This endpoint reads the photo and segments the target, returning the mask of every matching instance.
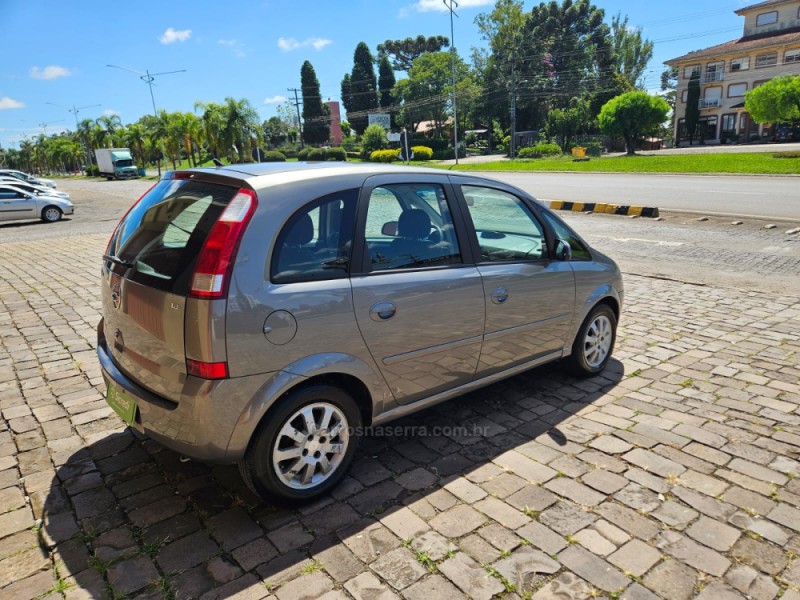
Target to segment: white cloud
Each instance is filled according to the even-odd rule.
[[[217,43],[221,45],[232,47],[236,46],[237,44],[237,40],[233,39],[229,40],[221,39],[219,39]]]
[[[289,38],[279,37],[277,44],[280,50],[284,52],[288,52],[305,47],[312,47],[318,51],[331,44],[332,44],[332,40],[323,38],[308,38],[301,42],[294,38]]]
[[[280,95],[276,95],[274,96],[265,98],[264,104],[281,104],[287,101],[288,99],[287,97]]]
[[[230,48],[234,55],[238,58],[243,58],[247,56],[247,52],[239,41],[235,39],[225,40],[227,39],[220,39],[216,42],[220,45]]]
[[[112,109],[106,109],[103,111],[103,115],[108,116],[115,116],[115,115],[119,116],[120,114],[118,110]]]
[[[190,29],[180,30],[176,30],[170,26],[159,39],[161,43],[166,45],[176,42],[183,42],[189,39],[192,32]]]
[[[7,96],[2,96],[4,97],[0,97],[0,110],[13,109],[20,109],[25,107],[25,104],[23,102],[15,100]]]
[[[70,75],[70,72],[67,68],[55,65],[45,66],[42,70],[36,66],[32,67],[29,72],[30,76],[36,79],[49,80],[65,77]]]
[[[440,12],[448,12],[447,6],[440,0],[418,0],[413,6],[418,12],[429,12],[433,11]],[[495,0],[458,0],[458,5],[457,9],[464,9],[485,6],[493,4]]]

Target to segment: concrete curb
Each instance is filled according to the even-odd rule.
[[[557,200],[549,201],[549,207],[554,210],[560,210],[578,212],[590,212],[628,216],[637,216],[655,218],[659,216],[659,209],[656,207],[650,207],[619,205],[603,203],[592,203],[570,202]]]

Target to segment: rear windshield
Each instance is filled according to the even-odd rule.
[[[128,269],[111,265],[118,270],[125,270],[127,279],[164,291],[185,296],[188,292],[196,260],[211,229],[225,208],[238,191],[235,187],[185,180],[163,180],[151,189],[131,210],[121,223],[111,242],[109,253],[134,265]]]

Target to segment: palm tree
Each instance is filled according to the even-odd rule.
[[[171,160],[173,165],[173,170],[177,170],[176,158],[180,161],[180,150],[184,135],[183,123],[181,117],[181,113],[168,113],[161,111],[159,116],[163,123],[167,133],[164,141],[167,153]]]
[[[247,99],[237,100],[228,96],[225,100],[225,122],[224,137],[227,148],[236,150],[240,162],[248,162],[252,153],[253,138],[259,139],[259,114]],[[233,156],[231,152],[232,163]]]
[[[122,123],[120,117],[115,114],[110,115],[104,115],[96,119],[96,123],[106,131],[108,135],[107,134],[106,140],[112,144],[107,147],[113,147],[114,135],[116,131],[122,127]]]
[[[214,158],[220,158],[220,146],[223,144],[224,132],[226,121],[224,113],[224,107],[217,103],[213,102],[201,102],[197,101],[194,106],[195,110],[203,110],[202,114],[200,118],[202,122],[203,136],[208,145],[208,149]]]
[[[137,157],[140,168],[144,169],[146,166],[146,161],[145,144],[146,132],[144,126],[140,123],[134,123],[129,125],[125,131],[124,143],[134,151],[134,155]]]

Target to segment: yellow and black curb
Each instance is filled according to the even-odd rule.
[[[578,212],[592,212],[606,214],[655,218],[659,216],[659,209],[655,207],[650,207],[619,205],[603,203],[593,203],[571,202],[556,200],[549,202],[550,209]]]

